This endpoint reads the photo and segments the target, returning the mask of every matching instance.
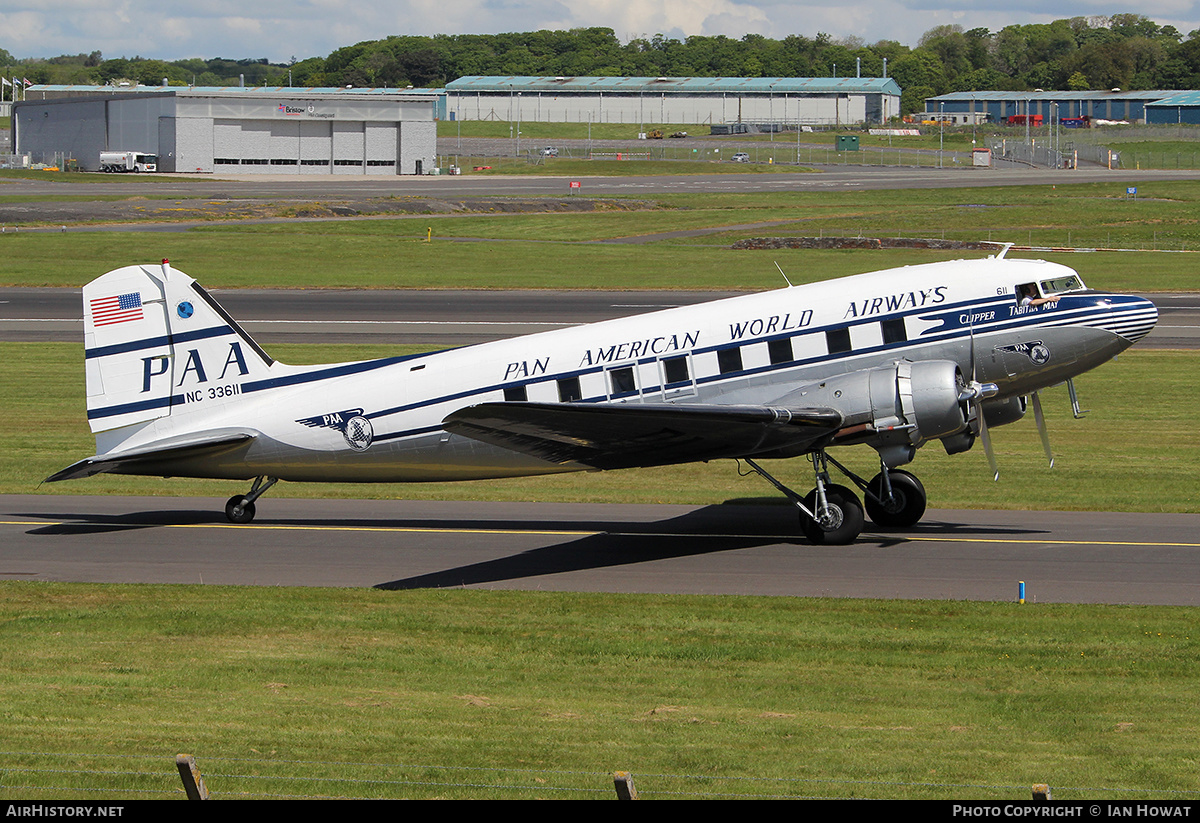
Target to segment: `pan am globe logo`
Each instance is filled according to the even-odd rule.
[[[1051,351],[1042,340],[1037,340],[998,347],[999,351],[1022,355],[1029,358],[1036,365],[1045,365],[1051,358]]]
[[[354,416],[347,420],[343,432],[344,437],[348,445],[353,449],[359,451],[364,451],[370,447],[373,439],[373,426],[368,418],[361,416]]]
[[[326,413],[311,417],[298,419],[296,422],[311,428],[326,428],[340,431],[349,447],[357,451],[364,451],[370,447],[373,441],[373,426],[369,419],[364,416],[362,407]]]

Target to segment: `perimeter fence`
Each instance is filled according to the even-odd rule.
[[[443,168],[454,166],[467,170],[485,167],[496,169],[536,166],[552,169],[555,163],[565,160],[609,162],[682,161],[712,163],[793,166],[829,165],[923,167],[967,167],[972,165],[971,151],[964,151],[877,146],[840,151],[831,146],[772,144],[708,147],[699,147],[642,145],[637,147],[597,144],[591,148],[574,146],[554,147],[554,155],[544,154],[546,148],[521,148],[519,153],[501,154],[444,153],[437,164]]]
[[[616,773],[609,771],[579,771],[521,767],[471,767],[428,764],[257,759],[198,755],[194,760],[210,799],[617,799]],[[187,799],[174,754],[129,755],[0,751],[0,799],[29,801],[50,800],[117,801]],[[942,783],[832,776],[824,778],[726,776],[652,773],[632,773],[631,779],[639,799],[904,799],[1029,801],[1034,784]],[[1159,787],[1053,786],[1054,800],[1103,797],[1115,800],[1164,799],[1186,802],[1200,801],[1200,790],[1179,790]]]
[[[49,170],[78,171],[78,162],[74,157],[67,153],[59,151],[49,151],[47,152],[26,152],[20,153],[0,152],[0,169]]]

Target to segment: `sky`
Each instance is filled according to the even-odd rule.
[[[1128,0],[1116,8],[1088,0],[1061,0],[1048,15],[1042,0],[854,0],[849,3],[811,2],[807,0],[590,0],[586,3],[563,0],[363,0],[351,3],[340,0],[187,0],[107,0],[4,0],[0,5],[0,46],[19,59],[101,51],[105,59],[137,56],[167,60],[195,57],[264,58],[276,63],[327,55],[339,47],[393,35],[476,34],[601,26],[613,29],[620,41],[659,34],[678,39],[694,35],[725,35],[737,39],[751,32],[779,40],[793,33],[811,37],[822,31],[837,39],[856,37],[868,44],[889,39],[915,48],[923,32],[945,23],[997,31],[1007,25],[1051,22],[1055,19],[1129,12],[1142,14],[1161,25],[1173,25],[1184,35],[1200,27],[1200,0]]]

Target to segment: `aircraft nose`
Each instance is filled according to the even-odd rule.
[[[1149,300],[1140,296],[1111,294],[1106,299],[1110,307],[1110,315],[1104,327],[1127,340],[1132,344],[1149,334],[1158,321],[1158,310],[1155,304]]]

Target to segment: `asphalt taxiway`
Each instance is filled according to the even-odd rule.
[[[666,291],[577,291],[543,290],[511,291],[449,290],[213,290],[214,297],[265,347],[275,343],[406,343],[445,347],[478,343],[734,296],[735,292]],[[47,288],[0,288],[0,341],[82,341],[82,303],[77,289]],[[1160,310],[1160,322],[1138,346],[1142,348],[1200,348],[1200,294],[1147,294]]]
[[[470,587],[500,589],[1014,601],[1023,580],[1028,602],[1200,605],[1200,515],[932,510],[916,529],[896,533],[868,528],[852,546],[813,546],[797,535],[797,515],[787,505],[726,505],[704,506],[263,499],[256,522],[240,527],[224,521],[221,500],[159,497],[43,496],[1,496],[0,579],[126,583],[173,583],[354,587],[387,589]]]

